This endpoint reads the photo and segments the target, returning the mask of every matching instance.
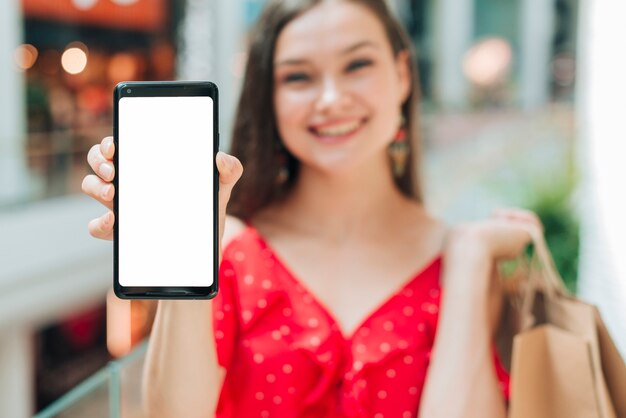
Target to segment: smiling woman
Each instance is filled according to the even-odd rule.
[[[287,194],[298,178],[302,162],[309,158],[317,158],[316,167],[342,171],[352,164],[365,164],[365,159],[377,153],[376,165],[389,165],[382,149],[391,141],[403,117],[407,134],[407,153],[411,156],[403,173],[393,180],[404,195],[421,200],[420,179],[413,163],[420,159],[416,104],[419,95],[417,77],[410,41],[398,23],[392,18],[383,1],[353,2],[319,1],[279,2],[267,8],[252,33],[249,57],[234,130],[232,152],[242,161],[246,170],[230,201],[230,213],[245,219],[274,200]],[[287,174],[280,183],[275,181],[281,171]],[[359,153],[348,159],[351,149]],[[362,143],[364,138],[377,138],[370,142]],[[343,147],[328,148],[341,142]],[[379,168],[369,167],[373,173]]]
[[[219,153],[216,162],[220,176],[221,259],[218,296],[210,301],[160,301],[149,346],[144,379],[148,416],[209,416],[214,410],[219,417],[367,417],[489,418],[504,417],[508,378],[493,350],[492,332],[499,313],[499,296],[491,279],[494,261],[519,255],[530,239],[528,228],[540,229],[537,217],[523,210],[504,210],[485,221],[449,228],[424,208],[416,170],[420,155],[417,138],[417,84],[410,45],[400,25],[392,18],[384,0],[269,0],[253,33],[234,131],[232,151],[236,158]],[[95,171],[108,166],[109,175],[84,182],[86,192],[110,208],[111,195],[102,196],[112,177],[114,148],[108,138],[92,149],[89,161]],[[114,220],[106,215],[90,223],[93,236],[109,238]]]

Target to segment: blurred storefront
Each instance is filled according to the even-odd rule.
[[[24,43],[16,51],[16,61],[23,71],[26,83],[27,141],[28,169],[39,181],[32,193],[32,198],[57,196],[79,191],[80,180],[85,173],[85,153],[96,139],[111,134],[112,88],[118,82],[124,80],[147,80],[172,79],[174,75],[176,18],[181,12],[177,8],[180,3],[163,0],[61,0],[52,2],[44,0],[22,0],[24,22]]]

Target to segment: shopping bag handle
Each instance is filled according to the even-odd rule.
[[[534,250],[534,258],[538,261],[543,274],[539,275],[544,279],[545,290],[551,294],[555,293],[559,294],[568,295],[569,293],[562,278],[559,273],[542,232],[537,227],[529,226],[528,228],[528,232],[532,239]],[[533,266],[531,261],[531,271]],[[537,276],[531,275],[532,278]]]
[[[560,274],[559,274],[542,232],[535,226],[528,225],[527,230],[531,238],[534,248],[534,252],[531,258],[528,270],[528,281],[526,289],[522,297],[521,316],[522,322],[522,329],[527,329],[534,324],[534,319],[532,311],[536,295],[539,291],[543,292],[545,297],[543,302],[547,304],[549,300],[559,296],[567,296],[569,293]]]

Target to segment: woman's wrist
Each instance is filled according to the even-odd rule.
[[[444,278],[444,284],[449,291],[457,290],[462,294],[475,293],[482,295],[486,295],[490,280],[493,266],[493,256],[484,232],[479,225],[467,225],[456,228],[450,232],[444,246],[444,261],[445,265]]]
[[[444,245],[444,254],[449,258],[467,263],[472,263],[491,262],[493,258],[492,251],[490,247],[487,232],[480,224],[470,224],[457,227],[450,231]]]

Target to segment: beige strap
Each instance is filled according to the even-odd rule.
[[[522,299],[520,311],[522,323],[521,326],[523,330],[527,329],[534,325],[534,318],[532,314],[532,310],[537,293],[542,291],[544,295],[544,303],[548,304],[550,300],[563,295],[568,295],[569,293],[557,269],[544,237],[542,233],[535,227],[529,226],[527,230],[532,239],[534,250],[533,255],[529,263],[527,281],[526,285],[521,296]]]
[[[545,290],[551,294],[554,293],[565,295],[569,294],[564,282],[557,269],[544,237],[544,236],[537,228],[529,227],[528,231],[532,239],[534,247],[534,255],[539,261],[541,270],[544,274],[540,275],[544,280]]]

